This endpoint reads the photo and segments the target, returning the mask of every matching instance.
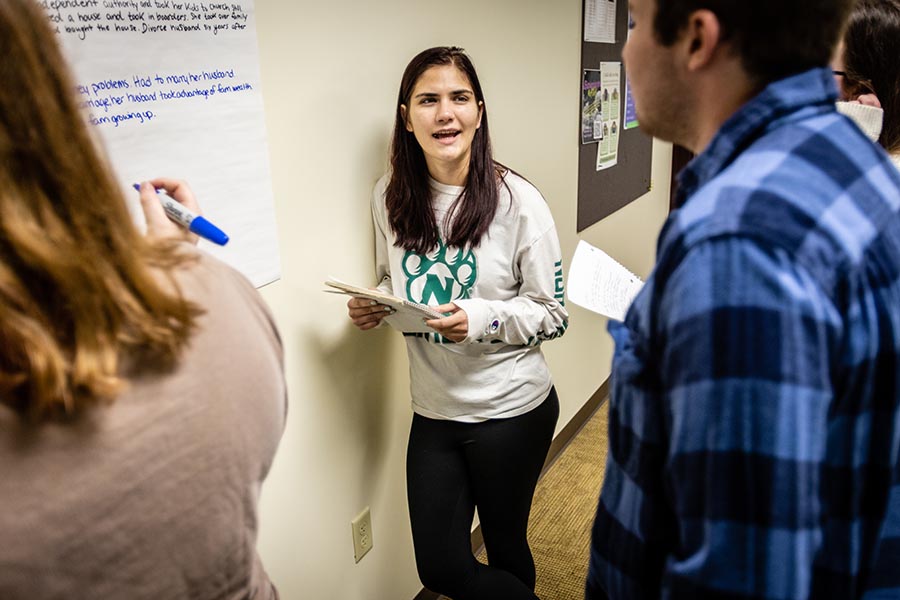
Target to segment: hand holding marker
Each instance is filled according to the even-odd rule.
[[[229,236],[202,216],[196,215],[185,206],[167,194],[165,189],[156,188],[157,196],[165,212],[169,219],[181,225],[193,233],[219,245],[225,245],[229,240]],[[140,184],[133,184],[136,190],[140,191]]]

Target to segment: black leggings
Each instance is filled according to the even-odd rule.
[[[418,574],[425,587],[456,600],[535,600],[535,567],[527,539],[527,525],[535,487],[551,441],[559,413],[558,397],[552,387],[549,396],[538,407],[520,416],[475,423],[434,420],[414,414],[407,454],[407,485],[409,508]],[[471,552],[470,532],[476,505],[490,566],[479,563]]]

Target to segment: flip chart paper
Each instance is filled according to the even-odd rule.
[[[253,0],[225,2],[176,2],[172,0],[38,0],[56,31],[75,72],[78,98],[92,127],[106,148],[137,223],[144,222],[132,184],[162,175],[188,180],[206,216],[230,236],[230,242],[222,248],[201,240],[204,249],[240,270],[257,286],[279,279],[280,269],[260,81]]]

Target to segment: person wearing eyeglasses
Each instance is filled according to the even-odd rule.
[[[877,141],[891,156],[893,162],[900,168],[900,60],[900,0],[859,0],[851,15],[842,41],[839,45],[832,61],[832,67],[841,97],[837,104],[838,110],[852,119],[873,141]]]

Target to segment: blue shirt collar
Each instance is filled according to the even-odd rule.
[[[803,108],[818,105],[832,109],[837,98],[837,90],[831,70],[827,68],[816,68],[771,83],[744,105],[724,123],[705,150],[688,164],[679,175],[677,193],[674,205],[679,206],[702,186],[726,168],[734,158],[760,136],[772,122],[779,118]]]

